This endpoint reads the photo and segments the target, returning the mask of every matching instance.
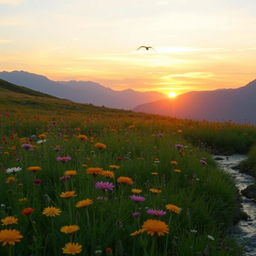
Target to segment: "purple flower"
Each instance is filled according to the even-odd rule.
[[[200,163],[203,165],[207,165],[206,159],[200,159]]]
[[[166,214],[166,211],[154,209],[148,209],[147,212],[148,214],[156,216],[162,216]]]
[[[62,176],[58,179],[61,181],[64,181],[70,179],[71,177],[72,176],[64,175],[66,176]]]
[[[138,217],[142,214],[139,212],[133,212],[132,215],[134,217]]]
[[[23,143],[21,147],[27,150],[31,149],[32,147],[32,145],[28,143],[24,143],[24,145]]]
[[[142,202],[145,201],[145,197],[134,195],[132,195],[128,197],[134,201],[138,202]]]
[[[41,184],[43,181],[41,179],[37,178],[38,179],[34,179],[33,182],[35,184]]]
[[[65,163],[71,160],[72,158],[70,156],[66,156],[60,157],[60,156],[55,159],[60,162]]]
[[[179,150],[184,148],[184,145],[180,144],[175,144],[175,148]]]
[[[105,191],[109,191],[109,190],[113,191],[114,187],[113,183],[100,181],[101,182],[97,182],[95,186],[97,188],[95,189],[100,189]]]

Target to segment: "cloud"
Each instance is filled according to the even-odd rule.
[[[12,43],[12,40],[4,39],[0,39],[0,45],[3,44],[7,44]]]
[[[23,0],[0,0],[0,4],[11,5],[17,5],[22,3],[23,2],[25,1]]]
[[[214,77],[215,74],[211,72],[186,72],[188,73],[172,74],[165,76],[160,77],[164,80],[175,79],[176,78],[184,78],[201,79],[208,79]]]

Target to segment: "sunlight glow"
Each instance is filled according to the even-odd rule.
[[[177,94],[174,92],[169,92],[168,95],[168,97],[173,99],[177,97]]]

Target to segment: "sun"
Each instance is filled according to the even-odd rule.
[[[168,95],[168,97],[173,99],[177,97],[177,94],[174,92],[169,92]]]

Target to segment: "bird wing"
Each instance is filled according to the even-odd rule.
[[[145,46],[140,46],[140,47],[136,49],[138,50],[144,48],[148,48]]]

